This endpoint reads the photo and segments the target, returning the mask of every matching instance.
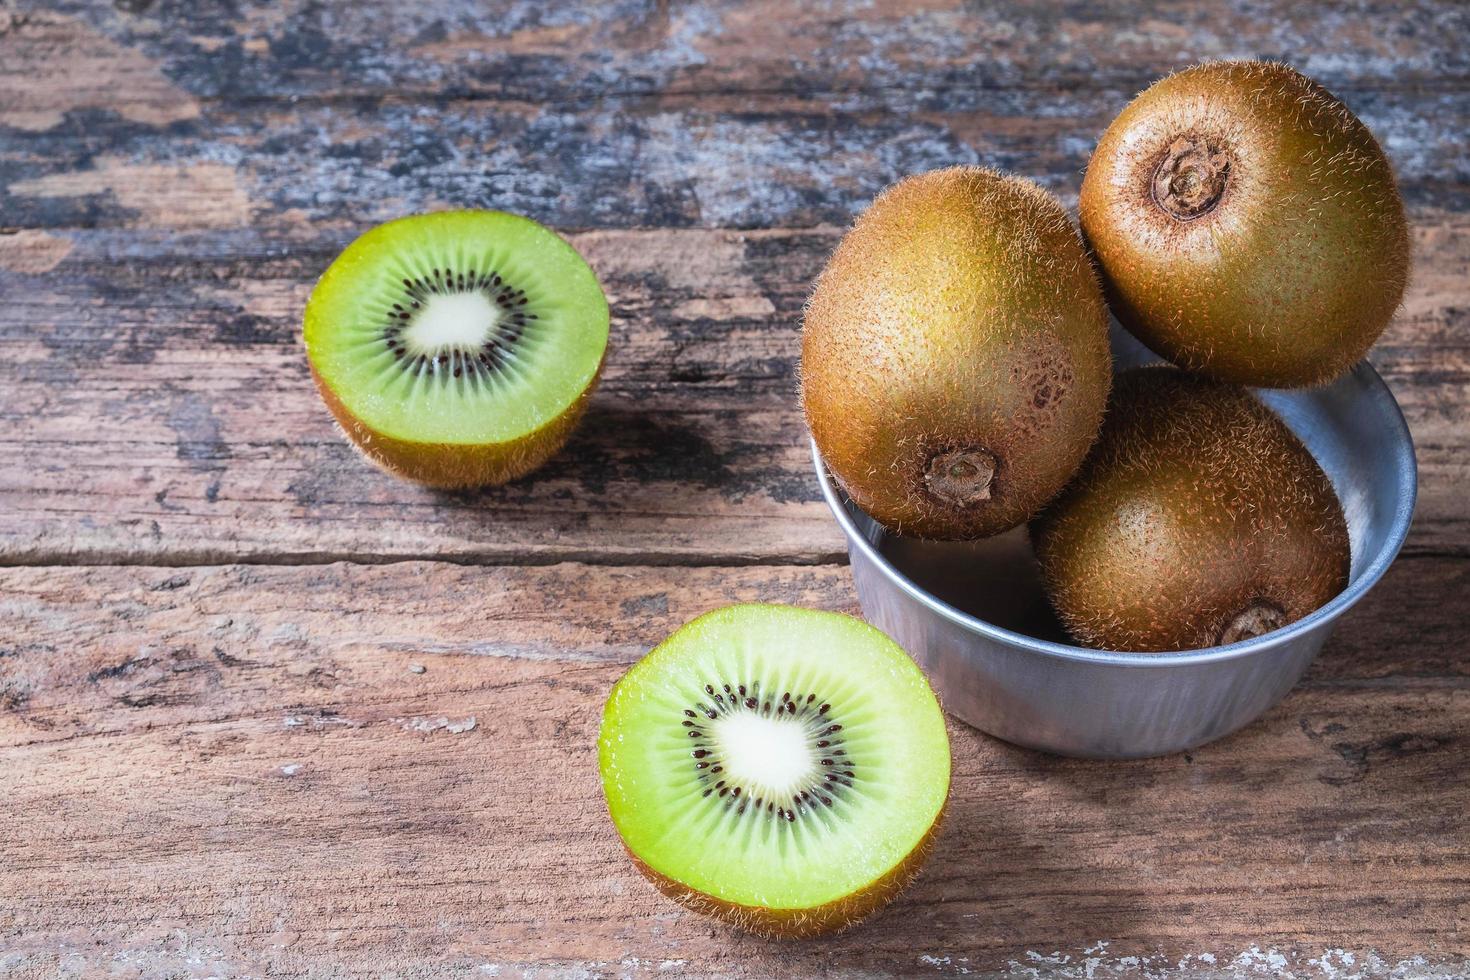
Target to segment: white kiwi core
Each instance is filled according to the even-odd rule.
[[[403,332],[404,345],[410,353],[430,356],[452,350],[471,351],[480,348],[489,341],[499,326],[502,316],[502,308],[479,290],[431,295]]]
[[[729,777],[761,797],[790,797],[814,784],[817,778],[817,760],[812,750],[809,726],[804,722],[763,716],[753,713],[740,713],[721,717],[711,728],[714,742],[719,746]]]

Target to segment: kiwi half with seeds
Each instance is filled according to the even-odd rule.
[[[304,336],[312,373],[322,397],[350,439],[371,460],[394,474],[432,486],[454,488],[503,483],[532,471],[562,447],[582,414],[598,377],[609,337],[609,306],[592,270],[566,241],[533,220],[503,212],[466,210],[419,215],[388,222],[361,235],[332,263],[313,290],[305,311]]]
[[[915,876],[932,846],[948,798],[951,756],[943,715],[924,675],[903,650],[881,632],[847,615],[772,605],[740,605],[713,611],[684,626],[639,662],[617,683],[605,707],[599,744],[600,770],[611,817],[638,869],[665,894],[701,912],[764,935],[803,936],[843,929],[885,904]]]

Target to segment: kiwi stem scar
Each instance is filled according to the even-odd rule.
[[[924,485],[929,494],[943,502],[958,507],[967,507],[988,499],[992,496],[992,487],[997,465],[997,458],[987,450],[975,447],[939,452],[930,457],[924,472]]]
[[[1231,164],[1229,155],[1199,135],[1185,135],[1175,139],[1166,152],[1152,178],[1151,189],[1154,201],[1174,218],[1187,221],[1203,216],[1213,210],[1223,195],[1229,178]]]
[[[1231,618],[1222,629],[1217,640],[1219,645],[1227,645],[1260,636],[1278,629],[1286,624],[1286,613],[1281,607],[1265,599],[1255,599]]]

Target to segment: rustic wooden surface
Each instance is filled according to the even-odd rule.
[[[1464,4],[1037,4],[988,10],[955,3],[611,3],[0,0],[0,973],[17,977],[311,975],[911,975],[1015,977],[1445,977],[1470,975],[1470,670],[1463,655],[1470,586],[1470,11]],[[890,911],[862,928],[825,941],[781,945],[732,934],[663,902],[627,866],[602,812],[592,746],[602,699],[623,668],[683,620],[722,602],[757,598],[855,611],[842,545],[811,479],[794,389],[800,303],[842,227],[879,187],[903,173],[963,161],[1026,171],[1072,203],[1094,138],[1131,95],[1159,74],[1201,57],[1287,58],[1340,93],[1379,135],[1398,169],[1415,232],[1415,277],[1404,308],[1372,356],[1410,417],[1424,486],[1405,556],[1342,626],[1303,684],[1257,725],[1185,756],[1106,765],[1026,753],[954,724],[955,812],[929,871]],[[451,204],[518,209],[565,230],[598,270],[614,306],[613,348],[593,411],[567,451],[533,479],[494,491],[441,495],[393,482],[347,449],[311,390],[297,328],[310,283],[342,245],[372,221]]]

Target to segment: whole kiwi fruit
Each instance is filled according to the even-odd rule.
[[[815,285],[805,313],[801,366],[803,406],[813,437],[834,478],[859,507],[894,532],[932,539],[971,539],[996,534],[1027,521],[1073,475],[1097,434],[1111,378],[1106,311],[1100,288],[1075,228],[1055,198],[1030,181],[976,167],[953,167],[906,178],[883,192],[845,235]]]
[[[1236,642],[1278,629],[1315,611],[1346,587],[1350,560],[1349,536],[1341,506],[1326,475],[1294,434],[1248,390],[1164,366],[1131,369],[1119,375],[1101,435],[1074,482],[1031,524],[1031,535],[1049,597],[1066,629],[1084,645],[1119,651],[1187,650]]]
[[[1151,348],[1177,364],[1226,381],[1258,386],[1295,387],[1326,383],[1352,366],[1382,333],[1399,305],[1408,279],[1410,250],[1405,215],[1389,162],[1367,127],[1328,90],[1284,64],[1220,61],[1190,68],[1156,82],[1127,106],[1105,131],[1089,163],[1079,199],[1082,230],[1100,265],[1110,307],[1121,323]]]

